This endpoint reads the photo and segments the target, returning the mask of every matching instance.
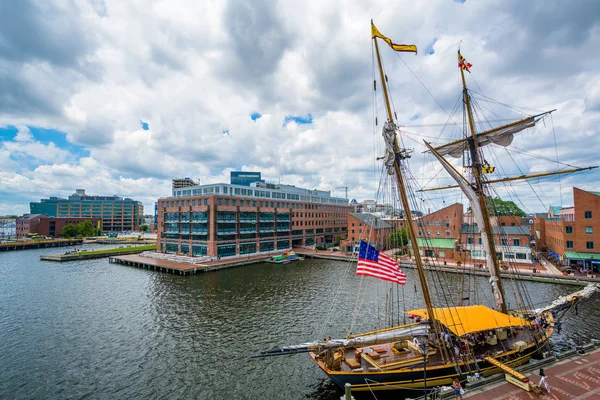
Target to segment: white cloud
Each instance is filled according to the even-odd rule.
[[[97,194],[119,194],[144,200],[147,210],[157,197],[168,195],[170,179],[177,176],[199,177],[203,183],[228,181],[230,169],[261,170],[265,179],[326,190],[350,185],[349,196],[359,199],[374,198],[378,173],[375,158],[384,154],[380,131],[384,118],[380,86],[374,99],[371,80],[378,74],[372,63],[369,20],[372,15],[380,30],[397,42],[416,43],[421,50],[418,56],[396,54],[380,43],[398,118],[413,135],[403,141],[415,150],[412,161],[418,183],[429,181],[439,169],[423,165],[422,140],[439,138],[440,126],[422,126],[444,123],[461,93],[455,55],[459,44],[466,58],[474,64],[468,87],[500,102],[539,109],[559,108],[548,123],[514,142],[520,149],[534,149],[550,160],[556,159],[554,137],[561,157],[566,163],[583,166],[598,159],[593,150],[599,147],[599,62],[600,28],[594,2],[560,3],[501,1],[455,3],[442,0],[424,3],[402,2],[391,13],[388,2],[346,2],[282,1],[277,3],[239,0],[228,2],[81,0],[73,8],[67,3],[42,7],[25,1],[30,17],[26,22],[43,38],[40,46],[21,47],[21,55],[0,44],[0,73],[0,89],[0,125],[20,126],[17,139],[0,144],[0,165],[3,182],[12,184],[0,200],[25,192],[32,202],[45,196],[70,194],[77,186]],[[28,135],[25,125],[65,131],[70,142],[88,147],[91,156],[78,159],[54,144],[43,144]],[[553,166],[550,161],[533,161],[494,149],[498,162],[512,164],[512,155],[522,169],[537,170]],[[286,116],[311,114],[315,117],[312,125],[282,124]],[[590,177],[575,177],[563,184],[563,193],[573,185],[590,185]],[[510,188],[524,195],[533,211],[543,206],[524,189]],[[17,43],[18,38],[0,28],[0,42]],[[489,120],[516,115],[494,107]],[[560,202],[559,190],[547,190],[548,202]],[[379,126],[373,130],[373,103],[377,105]],[[34,24],[43,14],[56,16],[42,24]],[[424,55],[424,49],[435,40],[433,55]],[[401,61],[400,56],[426,87],[426,90]],[[139,120],[149,123],[149,131],[140,129]],[[254,122],[249,117],[254,111],[263,115]],[[451,130],[446,128],[441,137],[450,138]],[[69,45],[56,48],[57,38]],[[519,173],[516,164],[505,172]],[[418,113],[421,117],[416,122],[408,119]],[[577,141],[585,137],[585,150]],[[25,160],[37,159],[33,167]],[[482,109],[490,106],[481,100]]]

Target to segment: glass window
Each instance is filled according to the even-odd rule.
[[[446,231],[446,236],[450,237],[448,236],[450,236],[450,231]]]
[[[506,246],[508,246],[508,239],[506,238],[501,238],[501,245]]]
[[[441,234],[441,232],[440,231],[436,231],[436,236],[440,236]]]
[[[516,246],[520,246],[520,239],[513,239],[513,245]]]
[[[585,233],[588,234],[593,234],[593,227],[591,226],[586,226],[585,229]]]
[[[468,237],[467,240],[467,244],[473,244],[474,242],[473,237]]]
[[[218,201],[218,205],[222,205],[222,199],[219,198]]]
[[[570,240],[566,241],[566,247],[569,248],[573,248],[574,246],[574,245],[573,241],[568,241]]]
[[[591,219],[592,217],[592,211],[585,211],[584,214],[585,219]]]
[[[236,206],[237,204],[237,202],[234,198],[232,201],[232,206]],[[243,202],[242,200],[242,204],[243,206]]]
[[[204,199],[204,205],[208,205],[208,199]]]
[[[586,249],[594,249],[594,242],[592,241],[588,242],[586,242]]]
[[[572,234],[573,232],[573,226],[566,226],[566,233],[568,234]]]

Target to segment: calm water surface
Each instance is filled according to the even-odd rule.
[[[107,259],[65,263],[40,262],[39,255],[63,250],[42,249],[0,253],[0,399],[115,399],[119,398],[176,399],[339,399],[342,393],[305,355],[252,359],[248,356],[278,345],[302,343],[327,336],[339,337],[383,324],[386,294],[373,279],[356,279],[347,263],[322,260],[308,260],[292,265],[261,264],[188,277],[167,274],[108,263]],[[552,337],[556,348],[564,347],[571,341],[583,343],[600,336],[600,300],[596,299],[564,319],[560,333]],[[541,304],[572,291],[574,287],[527,282],[533,303]],[[440,275],[437,282],[451,293],[456,293],[459,283],[456,275]],[[409,283],[401,294],[408,309],[422,306]],[[477,278],[475,295],[485,300],[487,288],[485,279]],[[357,303],[356,297],[368,297],[367,303]],[[414,271],[408,270],[408,280],[414,282]]]

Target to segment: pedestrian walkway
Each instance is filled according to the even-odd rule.
[[[550,392],[541,387],[541,396],[526,391],[506,381],[492,386],[487,386],[469,391],[462,397],[474,400],[509,400],[532,399],[536,398],[557,400],[576,399],[600,400],[600,349],[596,349],[590,353],[582,356],[578,355],[544,368],[546,378]],[[536,384],[541,379],[537,370],[525,375]]]

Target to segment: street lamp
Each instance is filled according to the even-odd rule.
[[[426,343],[423,339],[420,346],[423,357],[424,365],[423,369],[424,377],[424,399],[426,400],[427,398],[427,388],[426,378],[427,372],[426,373],[427,360],[427,352],[428,348]]]

